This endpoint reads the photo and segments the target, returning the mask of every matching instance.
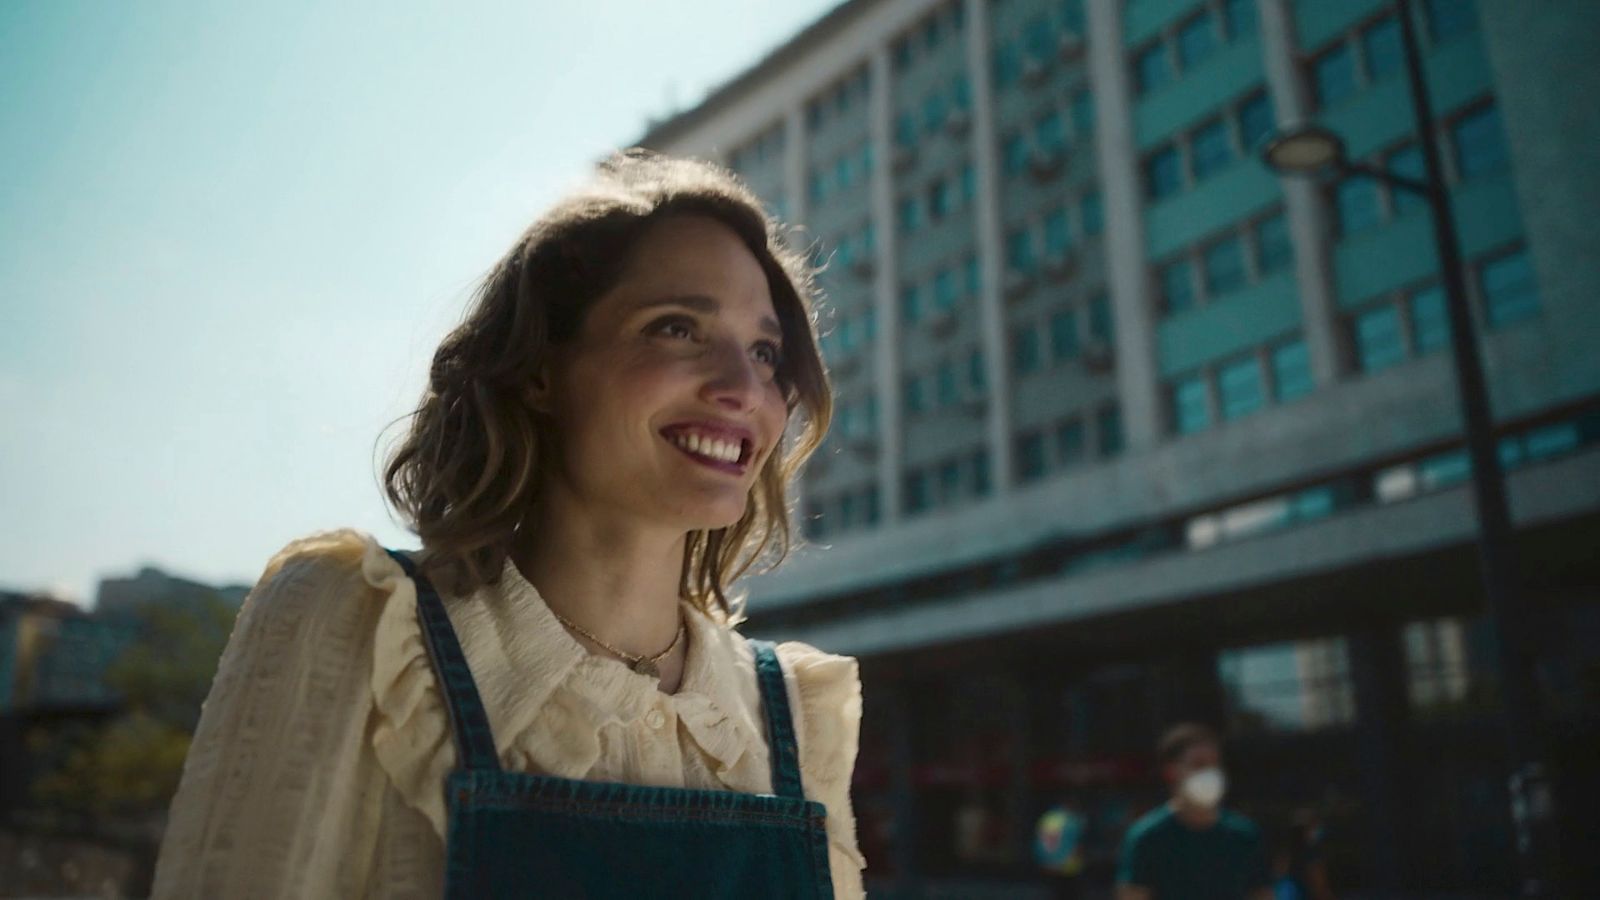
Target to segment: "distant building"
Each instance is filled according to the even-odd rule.
[[[1278,123],[1311,118],[1344,134],[1354,159],[1418,174],[1397,19],[1376,0],[848,0],[692,108],[650,128],[640,144],[725,161],[815,242],[828,295],[824,342],[838,394],[833,433],[805,474],[800,503],[813,548],[753,585],[750,628],[860,657],[867,706],[855,799],[875,884],[1025,878],[1030,822],[1061,791],[1078,791],[1089,815],[1089,877],[1103,879],[1122,826],[1160,793],[1149,771],[1150,746],[1165,723],[1195,716],[1227,727],[1237,803],[1267,820],[1308,802],[1325,810],[1336,878],[1364,889],[1510,889],[1512,853],[1494,659],[1473,552],[1474,516],[1427,210],[1417,200],[1360,177],[1331,188],[1272,176],[1254,153]],[[1417,0],[1416,11],[1474,311],[1481,327],[1527,581],[1519,600],[1535,632],[1570,828],[1600,801],[1600,563],[1600,243],[1592,220],[1600,205],[1600,123],[1571,104],[1600,92],[1600,4],[1571,0],[1529,5]],[[1002,823],[1001,853],[962,854],[961,822]]]
[[[235,608],[240,606],[250,590],[249,585],[236,585],[217,587],[171,575],[153,567],[145,566],[132,578],[103,578],[98,585],[95,613],[107,615],[119,615],[150,601],[180,604],[202,601],[217,596]]]

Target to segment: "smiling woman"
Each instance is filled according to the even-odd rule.
[[[708,164],[630,151],[603,162],[593,180],[536,221],[488,275],[471,311],[436,351],[427,392],[385,470],[387,494],[423,545],[402,554],[351,528],[317,533],[291,543],[271,559],[242,611],[199,723],[157,865],[156,897],[271,896],[849,897],[863,894],[849,790],[859,732],[862,697],[856,661],[796,641],[775,645],[741,636],[742,601],[729,590],[753,564],[780,561],[791,543],[785,486],[827,431],[831,393],[816,343],[811,271],[735,176]]]

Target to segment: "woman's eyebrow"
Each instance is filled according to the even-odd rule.
[[[634,313],[647,309],[662,306],[682,306],[701,313],[715,315],[720,314],[722,306],[719,301],[712,297],[700,294],[684,294],[643,300],[635,305],[633,309]],[[780,324],[771,317],[763,317],[759,324],[762,330],[772,336],[781,339],[782,331]]]

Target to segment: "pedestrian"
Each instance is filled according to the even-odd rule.
[[[1214,730],[1200,723],[1183,723],[1168,729],[1157,746],[1157,757],[1170,794],[1169,801],[1137,820],[1125,835],[1118,867],[1118,899],[1128,900],[1273,900],[1272,886],[1260,830],[1249,818],[1219,805],[1226,790],[1226,777],[1222,767],[1220,738]]]
[[[1087,822],[1072,797],[1064,797],[1043,813],[1036,822],[1034,848],[1035,860],[1057,900],[1075,900],[1079,897],[1084,861],[1082,844]]]
[[[1323,828],[1315,808],[1303,807],[1294,812],[1289,824],[1275,830],[1269,854],[1273,879],[1275,900],[1336,900],[1328,878],[1322,852]]]
[[[160,851],[154,889],[156,898],[665,897],[862,897],[861,867],[848,791],[857,751],[861,706],[857,661],[795,641],[775,645],[740,635],[744,601],[731,589],[752,563],[780,559],[789,547],[786,487],[828,428],[832,395],[816,341],[813,272],[738,178],[714,165],[630,150],[603,161],[591,179],[533,223],[488,274],[465,320],[442,341],[406,439],[385,465],[385,491],[423,547],[401,553],[352,528],[318,532],[294,541],[273,557],[243,607],[201,716]]]

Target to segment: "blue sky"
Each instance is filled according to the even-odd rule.
[[[270,555],[295,536],[340,525],[366,529],[391,546],[415,546],[415,539],[389,517],[378,484],[378,462],[421,390],[432,349],[461,313],[475,283],[526,223],[608,149],[637,139],[648,118],[694,102],[830,8],[835,0],[539,3],[532,2],[372,3],[13,0],[0,5],[0,417],[0,507],[7,523],[0,547],[0,588],[49,591],[87,603],[100,577],[130,574],[146,563],[204,581],[252,583]]]

